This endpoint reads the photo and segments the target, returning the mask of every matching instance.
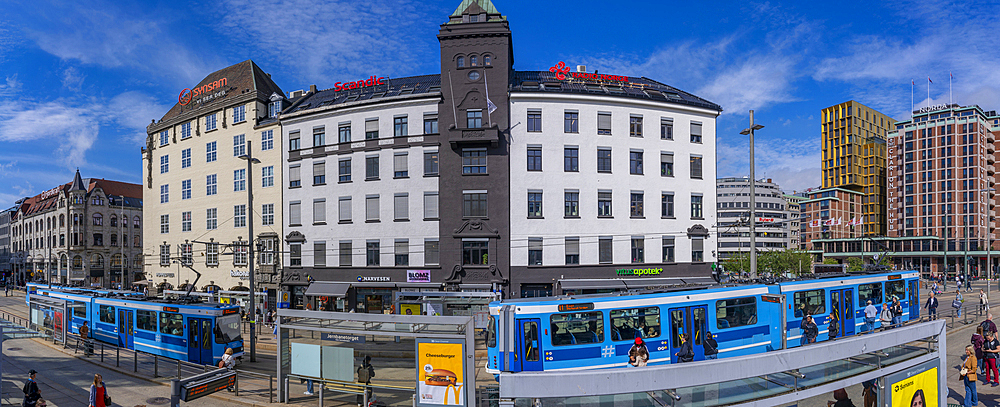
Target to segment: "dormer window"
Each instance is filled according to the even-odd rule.
[[[474,22],[479,22],[479,15],[470,15],[469,18],[469,22],[476,23]]]
[[[279,100],[275,100],[277,101],[272,101],[269,105],[268,117],[273,118],[277,116],[281,109],[281,101]]]
[[[460,68],[464,68],[465,66],[465,58],[461,56],[460,55],[457,59],[457,67]]]

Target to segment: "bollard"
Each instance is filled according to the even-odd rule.
[[[318,402],[319,407],[323,407],[324,403],[324,385],[321,381],[319,389],[319,404]],[[367,406],[367,402],[363,405]]]
[[[234,386],[235,396],[239,397],[239,380],[238,376],[239,372],[234,369],[235,373],[236,373],[234,382]]]
[[[283,401],[286,405],[287,404],[289,399],[289,377],[285,377],[283,396],[284,395]]]
[[[138,360],[138,352],[134,351],[133,350],[134,362],[134,372],[137,372]]]
[[[154,378],[157,378],[158,376],[158,355],[155,355],[154,353]]]
[[[177,362],[177,376],[179,380],[181,377],[181,363],[179,359]]]
[[[102,342],[101,349],[101,363],[105,362],[104,361],[104,345]]]
[[[116,347],[116,367],[119,367],[120,365],[120,347]]]

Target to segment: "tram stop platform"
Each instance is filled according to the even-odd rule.
[[[937,399],[937,405],[945,406],[948,394],[945,320],[935,320],[793,348],[740,357],[637,368],[570,371],[500,373],[500,407],[543,406],[547,407],[578,406],[782,406],[821,396],[827,397],[836,390],[876,379],[878,405],[909,406],[914,398]]]

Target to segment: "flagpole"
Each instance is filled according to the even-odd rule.
[[[488,86],[488,82],[486,73],[487,69],[484,69],[483,72],[484,83],[486,95],[487,105],[487,116],[488,122],[490,126],[492,125],[490,107],[489,105],[490,103],[488,95],[489,88]]]
[[[914,103],[914,87],[915,83],[912,79],[911,82],[911,121],[913,117]]]
[[[949,72],[949,109],[951,106],[953,101],[953,97],[952,84],[953,76],[951,72]]]
[[[928,76],[927,91],[927,106],[929,109],[930,105],[929,86],[931,82],[931,80]]]

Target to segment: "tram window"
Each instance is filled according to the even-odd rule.
[[[216,343],[222,344],[226,344],[230,342],[241,340],[241,334],[240,315],[229,315],[227,316],[219,317],[217,320],[215,330],[214,329]]]
[[[603,342],[604,337],[603,316],[603,312],[585,312],[581,313],[575,313],[555,314],[550,317],[550,325],[553,346],[557,346],[598,343]]]
[[[731,328],[755,324],[757,321],[756,297],[745,297],[743,298],[736,298],[717,301],[716,305],[717,317],[717,325],[719,329]]]
[[[140,330],[149,331],[155,332],[157,330],[156,319],[156,312],[154,311],[136,310],[136,329]]]
[[[536,322],[531,321],[524,324],[524,346],[525,348],[524,361],[533,362],[539,361],[538,336],[538,328]]]
[[[99,320],[104,323],[114,324],[116,323],[115,316],[115,309],[113,306],[109,306],[101,305],[99,308]]]
[[[882,283],[874,283],[870,284],[865,284],[859,285],[858,289],[859,305],[866,305],[869,300],[874,304],[881,304],[883,301],[883,296]]]
[[[85,303],[81,302],[73,302],[73,317],[86,318],[86,307]]]
[[[487,336],[487,347],[497,347],[496,334],[496,320],[491,314],[488,321]]]
[[[702,345],[703,337],[703,332],[709,331],[706,325],[706,313],[704,308],[692,308],[692,319],[694,324],[693,335],[694,345]]]
[[[900,301],[906,299],[905,294],[905,281],[899,280],[895,281],[891,281],[886,283],[885,302],[891,302],[893,295],[900,299]]]
[[[684,309],[675,309],[670,311],[671,327],[672,335],[672,342],[676,344],[681,344],[681,337],[685,332],[686,328],[684,314]]]
[[[159,317],[160,332],[164,334],[180,336],[183,335],[183,318],[181,314],[164,312],[160,312]]]
[[[659,308],[655,307],[639,308],[616,310],[611,310],[611,335],[613,341],[631,341],[638,337],[647,338],[651,338],[658,337],[660,333],[660,323]]]
[[[793,293],[794,309],[794,314],[796,318],[802,318],[806,315],[820,315],[826,313],[825,304],[825,299],[824,290],[812,290],[810,291],[801,291]]]

